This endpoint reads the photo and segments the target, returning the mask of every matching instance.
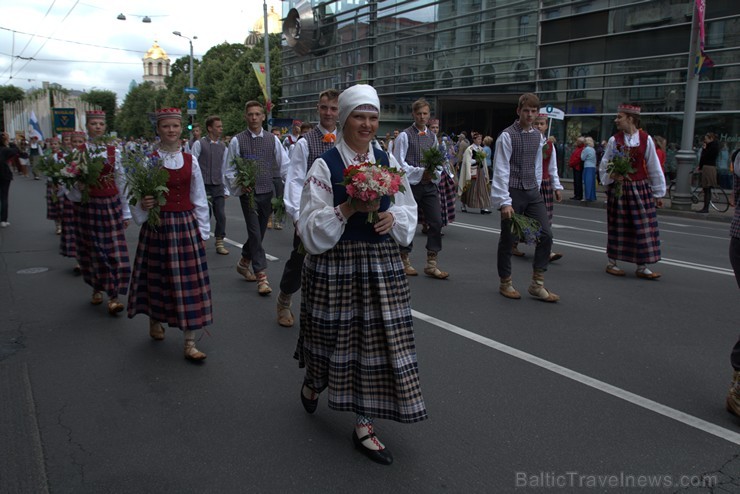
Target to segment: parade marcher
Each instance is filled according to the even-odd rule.
[[[659,234],[656,207],[661,207],[666,188],[665,178],[657,156],[652,138],[645,132],[639,129],[640,117],[640,106],[624,104],[619,106],[615,121],[618,132],[610,138],[600,165],[600,175],[602,183],[607,187],[607,225],[608,229],[607,250],[608,261],[606,273],[616,276],[624,276],[625,272],[616,265],[619,260],[637,264],[636,277],[652,280],[659,278],[660,274],[650,270],[646,265],[658,262],[661,257]],[[607,172],[607,166],[616,154],[622,154],[629,157],[634,172],[626,176]],[[617,183],[621,184],[621,194],[618,193]]]
[[[46,198],[47,212],[46,216],[48,220],[54,221],[55,225],[55,233],[60,236],[61,232],[62,201],[60,200],[58,188],[53,182],[52,177],[47,177],[46,192]],[[61,144],[58,138],[55,137],[50,139],[50,152],[43,159],[51,159],[59,163],[63,158],[64,154],[61,149]]]
[[[202,130],[200,124],[195,121],[192,126],[192,136],[188,139],[183,147],[184,147],[185,152],[192,153],[193,145],[197,142],[202,138]]]
[[[316,159],[335,145],[337,131],[336,126],[338,114],[338,101],[339,91],[332,89],[327,89],[320,94],[317,108],[319,115],[319,125],[306,133],[297,141],[291,154],[289,165],[285,167],[283,173],[285,177],[285,204],[286,212],[296,225],[299,217],[301,196],[307,173]],[[280,290],[277,301],[277,320],[279,325],[286,327],[292,327],[294,323],[294,316],[291,310],[292,296],[301,288],[301,276],[305,254],[301,248],[301,241],[296,228],[294,232],[293,249],[285,265],[280,284]]]
[[[393,155],[404,170],[419,210],[422,210],[428,228],[426,244],[427,255],[424,273],[436,279],[447,279],[449,274],[437,267],[438,254],[442,249],[441,231],[442,223],[438,185],[442,170],[440,166],[436,171],[436,177],[427,170],[422,162],[423,153],[429,149],[438,145],[436,135],[426,127],[430,116],[430,104],[423,98],[413,102],[412,108],[414,123],[402,131],[395,140],[393,151]],[[401,256],[406,275],[411,276],[419,275],[413,267],[410,260],[410,254],[413,248],[413,241],[407,246],[401,246]]]
[[[75,259],[75,264],[73,271],[75,275],[81,274],[81,267],[77,259],[77,232],[78,228],[76,215],[78,207],[69,198],[60,185],[59,198],[61,205],[61,216],[60,255],[64,257]],[[85,150],[86,136],[85,132],[80,131],[70,132],[70,147],[65,153],[65,159],[75,149]]]
[[[66,131],[62,133],[61,146],[63,153],[67,153],[71,152],[73,148],[72,142],[72,137],[73,131]]]
[[[511,229],[513,213],[522,214],[539,222],[541,231],[534,255],[532,279],[528,291],[531,296],[546,302],[558,302],[559,296],[544,287],[544,274],[548,266],[552,244],[552,234],[545,204],[539,189],[542,182],[542,152],[546,139],[533,124],[539,112],[540,102],[538,97],[530,92],[520,96],[517,109],[518,119],[501,133],[496,142],[493,167],[494,171],[491,195],[493,206],[501,211],[501,232],[498,245],[497,266],[500,283],[499,292],[504,296],[511,299],[518,299],[522,297],[513,286],[511,275],[511,252],[515,239]]]
[[[130,274],[130,264],[124,231],[131,217],[128,202],[124,195],[125,181],[121,167],[120,152],[113,146],[100,144],[96,141],[104,136],[106,129],[105,111],[91,110],[86,113],[86,126],[89,142],[80,147],[92,157],[104,158],[105,163],[98,184],[89,188],[89,202],[82,204],[79,190],[74,189],[67,194],[75,203],[77,254],[84,281],[93,288],[91,303],[96,306],[103,302],[103,291],[109,296],[108,310],[111,315],[115,315],[124,309],[123,304],[119,302],[118,297],[127,293]]]
[[[226,152],[226,145],[220,140],[223,130],[223,126],[220,116],[212,115],[206,119],[205,123],[208,136],[203,137],[194,143],[192,149],[192,155],[196,160],[200,168],[205,187],[206,193],[209,199],[216,224],[215,229],[215,244],[216,252],[221,255],[228,255],[229,253],[224,244],[226,219],[225,208],[225,199],[228,195],[228,191],[224,183],[224,156]]]
[[[704,141],[702,144],[702,150],[696,172],[701,173],[701,186],[703,190],[704,202],[703,208],[697,212],[701,213],[708,213],[711,200],[711,194],[712,188],[718,188],[717,177],[717,169],[716,165],[720,150],[720,146],[714,133],[710,132],[704,136]]]
[[[334,410],[355,412],[356,418],[352,438],[356,448],[373,461],[387,465],[393,462],[392,456],[375,434],[373,419],[378,418],[410,423],[426,420],[427,414],[420,388],[408,281],[404,273],[398,245],[408,245],[413,238],[417,219],[417,208],[406,177],[401,178],[407,192],[396,192],[393,204],[388,197],[369,203],[350,201],[342,183],[345,167],[370,161],[400,169],[394,157],[369,145],[378,128],[380,102],[375,89],[367,85],[354,85],[339,95],[339,124],[341,131],[336,147],[322,155],[309,170],[302,194],[298,230],[308,254],[304,262],[300,330],[295,356],[306,372],[300,396],[307,413],[316,411],[320,392],[328,387],[329,407]],[[369,211],[379,211],[377,223],[367,223]]]
[[[38,167],[43,154],[43,143],[39,141],[38,135],[33,134],[35,135],[31,135],[28,150],[31,172],[35,180],[40,180],[38,172]]]
[[[209,208],[204,182],[197,159],[188,153],[181,152],[180,137],[182,132],[181,111],[177,108],[164,108],[157,111],[157,132],[160,138],[159,148],[149,158],[158,160],[169,174],[165,204],[160,207],[160,226],[152,227],[147,222],[148,211],[158,203],[153,196],[146,196],[132,211],[135,220],[141,227],[131,280],[131,288],[128,301],[128,317],[132,318],[137,314],[146,314],[149,318],[149,334],[152,339],[160,341],[166,337],[163,323],[182,330],[184,338],[184,357],[192,361],[203,361],[207,355],[195,348],[195,331],[213,323],[212,305],[205,244],[210,235]]]
[[[291,128],[291,132],[286,135],[282,143],[287,152],[297,142],[301,135],[301,127],[303,123],[299,120],[293,120]]]
[[[740,154],[735,156],[734,163],[734,197],[735,211],[730,229],[730,243],[729,254],[730,260],[739,289],[740,287]],[[731,353],[731,364],[733,368],[733,380],[726,401],[726,407],[729,412],[740,417],[740,339],[739,337]]]
[[[266,118],[263,105],[256,101],[247,101],[245,108],[245,118],[249,128],[233,137],[224,156],[224,176],[231,195],[238,196],[247,228],[248,238],[242,249],[241,257],[237,265],[237,272],[248,281],[257,281],[258,294],[266,296],[272,292],[266,275],[267,265],[266,255],[262,243],[272,211],[271,201],[274,188],[274,169],[278,170],[288,162],[288,157],[284,147],[276,136],[263,130],[262,126]],[[233,161],[234,157],[248,158],[257,160],[257,173],[254,193],[255,209],[251,207],[248,195],[240,186],[236,185],[236,167]]]
[[[440,122],[437,118],[429,121],[429,127],[432,133],[434,133],[440,144],[440,148],[445,158],[445,163],[441,173],[438,188],[440,199],[440,203],[442,223],[442,227],[446,226],[454,221],[456,216],[455,212],[457,196],[457,188],[455,175],[449,160],[450,152],[448,148],[451,144],[445,135],[440,142]],[[419,210],[420,216],[423,211]]]
[[[546,141],[542,148],[542,179],[540,185],[540,193],[544,201],[551,231],[554,206],[554,201],[561,202],[563,186],[560,184],[557,166],[557,159],[554,144],[555,138],[551,136]],[[545,114],[539,114],[535,119],[533,126],[539,130],[545,138],[547,137],[548,123],[548,116]],[[519,257],[525,256],[523,252],[519,251],[517,247],[520,239],[515,239],[515,243],[512,249],[512,255]],[[562,253],[550,252],[549,262],[557,261],[562,258]]]
[[[457,190],[461,200],[463,212],[468,212],[467,207],[480,208],[480,214],[491,214],[490,208],[490,182],[486,165],[485,160],[476,160],[474,152],[483,155],[482,136],[479,132],[472,132],[471,135],[473,140],[472,144],[466,146],[462,156],[459,179]]]
[[[18,148],[10,146],[9,135],[3,131],[0,135],[0,227],[5,228],[11,226],[8,221],[9,205],[9,194],[10,184],[13,179],[13,172],[11,168],[11,160],[18,155]]]

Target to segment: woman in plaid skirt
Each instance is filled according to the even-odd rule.
[[[76,207],[72,201],[68,198],[64,186],[60,185],[60,189],[58,194],[60,202],[61,216],[60,253],[61,256],[75,259],[75,265],[73,271],[75,275],[81,274],[81,267],[77,259],[77,238]],[[63,134],[63,143],[67,137],[68,146],[62,147],[65,157],[71,154],[72,150],[84,148],[86,140],[86,133],[79,131],[74,131]]]
[[[97,184],[89,189],[89,200],[82,204],[80,191],[76,189],[68,192],[68,197],[73,201],[76,221],[77,254],[84,281],[93,288],[91,303],[96,306],[103,302],[103,291],[108,295],[108,313],[114,316],[123,310],[123,304],[119,302],[118,297],[126,294],[130,275],[130,268],[127,245],[124,231],[131,219],[128,203],[122,195],[125,184],[120,168],[120,153],[115,147],[96,142],[104,136],[106,129],[105,112],[98,110],[91,110],[86,113],[86,127],[90,142],[82,146],[81,150],[94,157],[103,157],[105,164]]]
[[[206,354],[195,348],[195,331],[213,323],[210,284],[206,259],[205,242],[210,236],[209,211],[204,182],[196,158],[181,151],[180,136],[182,131],[181,112],[176,108],[165,108],[157,111],[157,131],[161,140],[158,150],[148,157],[150,163],[156,161],[168,171],[166,203],[160,207],[160,226],[152,226],[147,222],[148,212],[159,202],[152,196],[145,196],[137,207],[131,209],[136,223],[142,225],[133,268],[128,304],[128,317],[132,318],[138,313],[149,315],[150,338],[160,341],[166,336],[162,323],[182,329],[184,338],[184,357],[188,360],[198,362],[206,359]]]
[[[47,219],[55,222],[55,231],[57,235],[61,235],[61,219],[62,211],[58,188],[53,182],[51,178],[47,176],[46,193]],[[50,152],[41,159],[51,159],[57,162],[63,159],[63,153],[61,150],[61,144],[58,138],[54,137],[50,139]]]
[[[374,461],[386,465],[392,463],[392,456],[373,432],[373,418],[382,418],[410,424],[426,419],[427,415],[420,389],[408,284],[401,261],[399,245],[408,245],[413,238],[417,217],[417,207],[406,178],[401,179],[406,191],[395,194],[393,203],[386,197],[375,203],[349,201],[345,186],[341,185],[345,167],[370,161],[401,169],[393,156],[369,145],[378,128],[380,102],[375,89],[367,85],[356,85],[344,91],[339,98],[339,125],[341,132],[335,148],[325,153],[312,164],[304,184],[297,228],[307,253],[303,270],[300,332],[295,357],[306,372],[300,396],[307,413],[314,413],[320,393],[328,387],[329,408],[356,413],[356,420],[352,438],[356,448]],[[379,211],[377,223],[367,223],[370,211]]]
[[[607,273],[614,276],[624,276],[626,272],[617,266],[618,260],[637,264],[636,277],[644,279],[654,280],[660,277],[659,273],[651,271],[646,265],[660,261],[660,245],[656,206],[661,208],[666,189],[665,178],[658,158],[653,140],[646,132],[639,130],[640,120],[640,107],[624,104],[619,106],[615,121],[618,131],[608,142],[600,167],[601,182],[607,187],[607,217],[608,235],[607,246],[608,264],[606,268]],[[633,172],[626,175],[611,173],[607,169],[610,161],[619,154],[629,158]],[[617,187],[617,183],[621,183],[621,195]]]

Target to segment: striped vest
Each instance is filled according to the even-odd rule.
[[[425,136],[420,136],[417,128],[413,125],[404,130],[407,136],[408,144],[408,150],[406,156],[404,157],[407,164],[411,166],[420,167],[424,166],[421,162],[423,156],[423,152],[427,150],[433,146],[435,141],[434,134],[428,130],[427,131]]]
[[[258,194],[273,193],[273,183],[272,179],[274,175],[273,170],[278,165],[275,156],[275,141],[276,137],[273,134],[262,131],[262,137],[252,137],[251,131],[247,130],[235,135],[239,144],[240,156],[246,159],[255,159],[258,163],[255,191]]]
[[[542,134],[535,129],[529,132],[523,132],[518,120],[514,124],[502,131],[509,134],[512,146],[512,153],[510,161],[510,167],[509,188],[526,190],[537,189],[539,185],[536,178],[536,166],[540,163],[536,163],[536,156],[541,146]]]
[[[222,168],[224,155],[226,151],[226,147],[222,142],[212,143],[209,137],[204,137],[200,139],[200,154],[198,158],[198,163],[200,168],[206,185],[223,185],[223,173]]]
[[[324,142],[323,139],[324,135],[318,126],[302,136],[306,140],[308,145],[307,170],[308,171],[316,159],[335,146],[335,142]]]

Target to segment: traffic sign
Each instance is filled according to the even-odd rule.
[[[197,102],[195,99],[191,99],[187,101],[187,106],[188,110],[195,110],[197,107]]]
[[[193,87],[185,87],[184,90],[185,93],[196,94],[198,94],[199,90],[197,88]]]
[[[197,114],[197,110],[195,109],[188,109],[187,112],[188,115],[195,115]]]

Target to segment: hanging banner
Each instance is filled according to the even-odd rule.
[[[696,0],[696,15],[698,16],[699,34],[700,44],[700,48],[703,52],[705,41],[705,31],[704,24],[705,10],[706,6],[705,4],[705,0]]]
[[[266,102],[269,104],[270,103],[268,99],[267,93],[265,65],[266,64],[262,63],[252,62],[251,64],[255,72],[256,77],[261,88]]]
[[[76,130],[75,108],[52,108],[53,130],[54,135],[60,134],[63,132],[71,132]]]

